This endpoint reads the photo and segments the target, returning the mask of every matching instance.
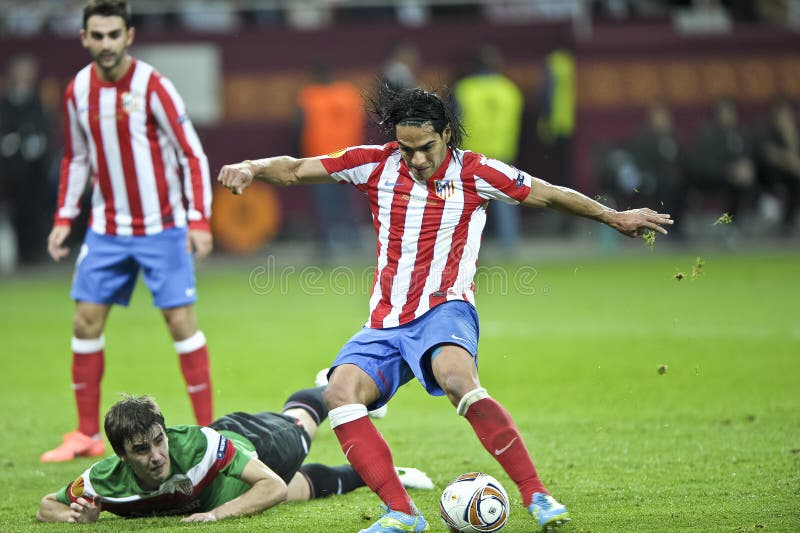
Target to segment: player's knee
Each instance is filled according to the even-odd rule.
[[[315,420],[317,425],[327,418],[328,414],[328,409],[323,398],[323,393],[324,387],[316,387],[298,391],[292,394],[287,400],[283,407],[283,411],[291,409],[302,409],[307,412]]]
[[[324,401],[328,409],[331,410],[346,405],[358,404],[361,405],[368,405],[375,401],[379,398],[380,393],[378,392],[373,395],[368,391],[360,389],[351,389],[333,384],[329,384],[326,388],[323,394]]]
[[[334,369],[323,395],[327,408],[331,410],[346,405],[357,404],[368,405],[376,401],[381,397],[381,393],[370,376],[364,371],[352,365],[342,365]]]
[[[347,402],[339,387],[332,386],[329,384],[323,392],[323,400],[328,410],[330,410],[352,402]]]
[[[454,405],[457,405],[460,400],[468,393],[473,390],[481,386],[470,376],[465,376],[455,373],[448,373],[440,377],[439,385]]]
[[[480,387],[474,358],[461,346],[444,344],[436,347],[431,354],[431,368],[438,384],[448,397],[451,402],[455,406],[465,394],[474,389]]]
[[[102,333],[104,322],[102,318],[93,316],[91,313],[82,312],[78,309],[73,316],[73,332],[76,337],[82,339],[94,339],[99,337]]]
[[[173,339],[177,341],[185,340],[193,335],[197,332],[197,321],[192,307],[187,305],[175,308],[164,309],[162,312],[167,326]]]

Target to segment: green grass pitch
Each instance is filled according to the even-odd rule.
[[[621,259],[583,259],[551,261],[533,265],[535,271],[511,264],[505,271],[519,278],[504,288],[502,269],[487,269],[479,275],[478,306],[481,318],[480,365],[482,383],[515,417],[546,485],[570,509],[573,519],[564,532],[800,531],[800,303],[798,254],[739,255],[718,253],[703,257],[702,277],[691,279],[695,256],[662,254],[657,250]],[[278,409],[287,394],[307,385],[366,318],[367,296],[363,285],[349,291],[347,272],[284,270],[284,280],[268,291],[255,260],[230,267],[212,263],[200,268],[198,315],[211,349],[217,415],[230,410]],[[69,271],[56,269],[0,282],[2,377],[0,409],[4,443],[0,450],[0,531],[76,531],[75,526],[39,524],[33,519],[40,497],[64,485],[91,464],[88,459],[66,464],[40,464],[38,454],[58,443],[61,434],[74,428],[75,412],[69,377],[72,303],[68,297]],[[375,422],[392,447],[396,464],[422,468],[435,480],[435,491],[411,491],[434,531],[446,531],[438,518],[438,498],[447,481],[465,471],[484,470],[501,480],[513,501],[507,532],[535,531],[511,482],[444,398],[429,398],[415,381],[403,388],[390,405],[388,417]],[[191,423],[191,412],[170,340],[141,282],[130,308],[115,308],[110,317],[102,404],[105,409],[123,392],[154,394],[164,409],[168,423]],[[366,488],[340,498],[282,505],[259,516],[202,525],[180,523],[175,517],[122,521],[110,515],[82,531],[190,531],[352,532],[368,525],[379,514],[378,499]],[[309,459],[341,465],[344,457],[329,427],[323,425]]]

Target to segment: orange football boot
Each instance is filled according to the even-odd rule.
[[[77,457],[91,457],[100,456],[105,454],[105,445],[103,440],[97,440],[78,431],[74,431],[64,435],[62,444],[56,448],[43,453],[40,457],[40,461],[45,462],[62,462],[72,460]]]

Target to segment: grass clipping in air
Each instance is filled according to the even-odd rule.
[[[691,278],[694,280],[700,278],[703,274],[703,268],[705,264],[702,258],[698,256],[695,260],[692,270]]]
[[[645,245],[649,250],[653,250],[656,237],[656,234],[654,230],[647,230],[643,232],[642,237],[645,242]]]
[[[714,226],[722,224],[731,224],[733,221],[733,216],[726,212],[725,211],[713,224]]]
[[[703,276],[703,270],[705,263],[703,259],[698,256],[695,260],[691,272],[691,278],[693,281]],[[682,271],[679,271],[674,274],[674,279],[679,282],[686,278],[686,274]]]

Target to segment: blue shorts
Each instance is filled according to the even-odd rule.
[[[331,368],[347,363],[356,365],[370,375],[382,393],[380,399],[367,407],[372,410],[386,404],[400,387],[416,376],[428,393],[435,396],[443,396],[444,392],[434,378],[431,367],[431,352],[437,345],[454,344],[462,347],[472,355],[477,366],[477,350],[479,335],[479,324],[476,309],[465,301],[451,301],[439,305],[413,321],[398,327],[381,329],[364,328],[354,335],[341,349]]]
[[[145,282],[153,296],[154,304],[161,309],[193,304],[196,300],[195,278],[192,257],[187,248],[187,228],[171,228],[157,234],[144,236],[118,236],[100,234],[88,229],[77,260],[71,293],[73,299],[92,303],[128,305],[140,268]]]

